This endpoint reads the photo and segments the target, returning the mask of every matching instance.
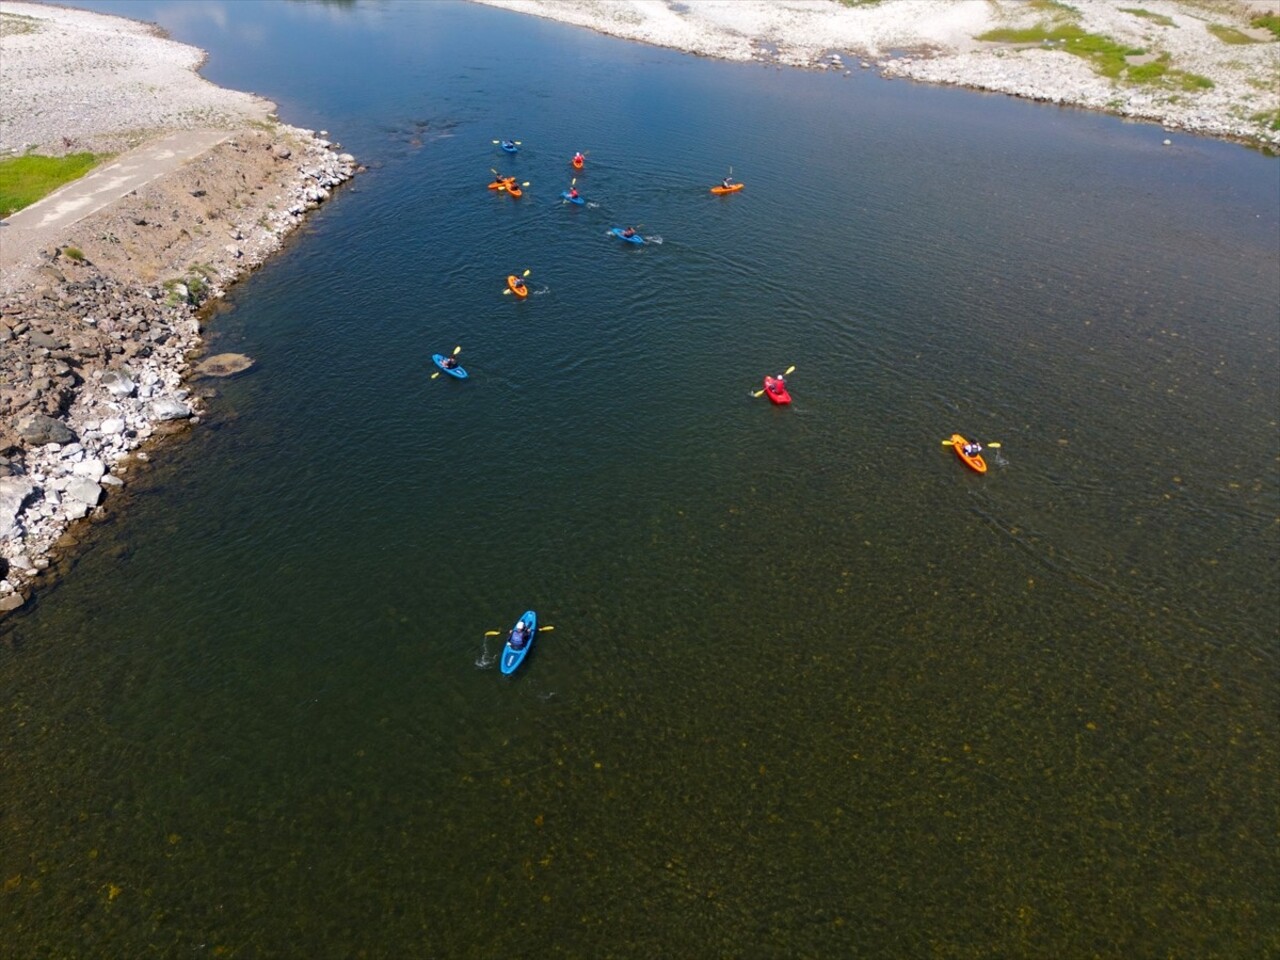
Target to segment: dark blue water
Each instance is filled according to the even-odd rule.
[[[1280,951],[1277,899],[1277,450],[1280,193],[1275,161],[1250,151],[1105,117],[952,90],[701,60],[485,8],[446,3],[84,4],[152,20],[210,52],[207,78],[274,98],[285,121],[327,131],[371,168],[323,208],[282,256],[241,285],[209,329],[212,348],[253,355],[253,373],[214,384],[208,423],[167,448],[61,584],[7,630],[0,652],[0,876],[6,949],[12,956],[453,957],[1244,957]],[[514,681],[497,674],[492,637],[531,606],[549,626]],[[981,478],[939,442],[957,431],[1001,444]],[[762,376],[795,365],[790,409],[751,397]],[[577,149],[588,150],[583,209],[558,203]],[[430,379],[429,355],[458,347],[470,380]],[[531,183],[520,201],[484,189],[494,168]],[[605,231],[630,222],[653,242],[629,249]],[[505,276],[530,269],[527,301],[502,295]],[[748,187],[728,199],[707,192],[730,168]],[[491,141],[521,139],[513,158]]]

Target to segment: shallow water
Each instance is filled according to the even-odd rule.
[[[952,90],[701,60],[465,4],[128,4],[211,54],[206,77],[277,99],[285,121],[327,129],[371,168],[318,213],[280,259],[240,286],[210,329],[212,349],[250,353],[254,372],[214,384],[208,424],[165,449],[63,584],[7,629],[0,651],[0,894],[12,956],[1240,957],[1280,950],[1277,902],[1277,452],[1280,193],[1274,160],[1228,145],[1084,113]],[[550,625],[513,681],[476,665],[526,607]],[[955,430],[1003,444],[980,479],[939,443]],[[762,376],[795,364],[790,409],[751,398]],[[559,203],[575,149],[588,150],[583,209]],[[430,379],[430,354],[459,346],[470,380]],[[532,183],[519,202],[485,189],[493,167]],[[630,249],[605,231],[634,223],[665,242]],[[520,304],[501,294],[506,274],[528,268],[534,294]],[[747,189],[723,199],[706,192],[730,167]],[[490,142],[522,139],[514,158]]]

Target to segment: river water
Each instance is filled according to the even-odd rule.
[[[207,78],[276,99],[284,121],[328,131],[371,169],[319,211],[280,257],[238,287],[209,328],[212,350],[247,352],[258,365],[242,378],[208,383],[210,417],[188,440],[166,445],[60,586],[7,626],[0,649],[0,954],[16,957],[1244,957],[1280,952],[1275,815],[1280,752],[1277,412],[1280,402],[1277,162],[1247,149],[1073,110],[879,79],[713,62],[482,7],[443,3],[106,3],[210,51]],[[498,674],[493,637],[529,607],[549,626],[514,679]],[[1000,444],[980,478],[940,443],[955,431]],[[789,409],[751,396],[762,376],[794,365]],[[470,380],[432,379],[429,355],[458,347]],[[580,208],[559,203],[577,149],[588,151]],[[531,183],[519,201],[484,189],[494,167]],[[635,222],[652,242],[629,248],[605,232]],[[503,296],[504,276],[529,269],[530,298]],[[747,188],[724,199],[706,189],[730,170]],[[512,158],[492,141],[520,139]]]

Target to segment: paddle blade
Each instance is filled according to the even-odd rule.
[[[531,267],[530,269],[526,269],[523,274],[524,278],[525,277],[529,276],[531,272]]]
[[[576,177],[571,179],[571,187],[576,185]]]
[[[432,372],[430,379],[435,379],[439,376],[439,372],[434,372],[433,374]]]
[[[941,441],[943,446],[951,446],[953,443],[951,439],[945,439]]]
[[[507,295],[511,293],[510,288],[506,288],[502,290],[503,295]]]
[[[994,449],[1000,449],[1002,446],[1002,444],[998,442],[987,442],[986,447]]]
[[[531,182],[527,182],[527,181],[522,183],[522,187],[529,187]]]
[[[512,142],[517,145],[522,145],[522,141],[517,140]]]
[[[453,350],[453,355],[455,356],[459,354],[461,349],[460,345],[456,346],[454,352]]]
[[[793,364],[785,371],[783,375],[787,376],[794,372],[796,368]]]
[[[764,394],[764,389],[751,393],[753,397],[758,398]]]
[[[486,631],[484,634],[485,637],[494,636],[501,636],[503,632],[499,631]]]
[[[543,626],[538,628],[538,632],[543,632],[550,631],[554,630],[554,626],[550,625],[546,625],[548,626]]]

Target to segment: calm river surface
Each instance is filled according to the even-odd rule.
[[[1277,412],[1280,407],[1278,162],[1242,148],[1087,113],[901,82],[713,62],[490,9],[450,3],[140,3],[81,4],[151,20],[210,52],[206,77],[276,99],[285,121],[327,131],[371,168],[317,214],[285,254],[240,286],[210,328],[211,347],[254,356],[251,374],[214,383],[208,422],[167,448],[62,585],[6,629],[0,649],[0,954],[6,957],[1239,958],[1280,952],[1277,819],[1280,728]],[[532,606],[549,625],[515,680],[500,675],[485,637]],[[939,442],[956,431],[1002,444],[982,478]],[[792,365],[790,409],[750,397],[763,375]],[[470,380],[430,379],[429,354],[459,346]],[[575,149],[588,150],[581,209],[560,204]],[[520,201],[484,189],[494,167],[531,182]],[[653,243],[628,248],[605,231],[635,222]],[[503,277],[528,268],[532,297],[502,296]],[[747,189],[719,199],[706,190],[731,168]],[[523,141],[513,158],[492,144],[500,136]]]

